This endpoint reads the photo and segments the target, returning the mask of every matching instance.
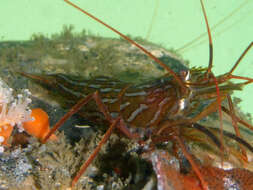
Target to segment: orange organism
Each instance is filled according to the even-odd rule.
[[[39,108],[34,108],[36,109],[32,109],[31,116],[33,119],[34,120],[24,122],[23,125],[24,130],[29,134],[39,139],[39,140],[43,140],[50,130],[49,119],[48,114],[43,110]],[[55,140],[58,138],[54,135],[53,134],[50,138],[50,140]]]

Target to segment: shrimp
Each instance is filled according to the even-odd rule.
[[[253,83],[253,79],[233,74],[235,70],[241,61],[253,46],[253,41],[249,44],[234,65],[231,70],[222,75],[216,76],[212,73],[213,61],[213,49],[211,33],[204,6],[202,1],[200,1],[204,16],[209,39],[209,63],[207,68],[193,68],[188,71],[183,71],[178,74],[142,46],[84,10],[67,0],[64,1],[116,33],[141,50],[167,72],[165,76],[155,81],[151,81],[147,83],[138,85],[125,83],[121,81],[101,77],[97,77],[92,80],[84,80],[79,83],[66,76],[57,74],[53,75],[39,75],[24,73],[21,74],[48,85],[52,86],[57,90],[71,97],[71,100],[79,100],[66,115],[58,121],[42,142],[45,143],[58,128],[72,115],[77,112],[85,105],[90,109],[89,103],[94,100],[97,106],[97,111],[102,113],[106,121],[111,125],[95,150],[81,168],[71,183],[73,188],[80,177],[85,171],[100,150],[102,146],[109,138],[115,128],[116,128],[127,137],[144,144],[146,138],[152,141],[149,150],[152,150],[153,146],[158,143],[170,141],[174,144],[176,151],[181,150],[184,155],[189,162],[201,185],[201,188],[207,190],[210,186],[205,178],[201,169],[194,160],[193,156],[188,151],[184,141],[189,138],[185,132],[188,129],[198,130],[210,138],[221,150],[222,161],[225,150],[225,143],[223,139],[224,135],[237,141],[241,149],[241,158],[247,160],[247,156],[245,147],[252,151],[251,145],[242,139],[237,126],[238,122],[244,123],[235,113],[230,94],[236,90],[241,90],[243,86]],[[220,117],[220,140],[212,136],[213,133],[207,132],[205,128],[197,124],[198,121],[218,110]],[[236,134],[236,137],[223,130],[222,117],[222,110],[231,116]],[[201,106],[201,102],[206,102],[204,108],[198,113],[197,108]],[[133,132],[129,129],[135,129],[140,127],[144,133]],[[231,83],[231,79],[242,79],[244,82]],[[229,104],[229,108],[221,104],[226,99]],[[247,123],[245,127],[252,128]]]

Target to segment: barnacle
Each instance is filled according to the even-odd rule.
[[[31,111],[31,110],[28,106],[31,102],[31,101],[30,97],[29,99],[30,93],[28,89],[22,90],[22,94],[18,94],[16,98],[13,97],[13,89],[8,87],[4,82],[0,80],[0,152],[4,151],[3,145],[8,145],[7,143],[10,136],[12,132],[14,126],[16,126],[21,133],[24,129],[23,126],[23,122],[32,120],[31,115],[30,117]]]

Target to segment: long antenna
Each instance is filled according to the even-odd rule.
[[[205,21],[208,34],[209,42],[209,62],[207,71],[206,75],[207,73],[207,77],[210,74],[213,62],[213,46],[211,34],[210,28],[209,26],[207,17],[203,2],[204,1],[200,0],[203,14],[204,14]]]
[[[198,36],[175,50],[176,52],[181,53],[182,53],[189,50],[190,49],[195,47],[205,42],[205,39],[202,39],[206,37],[206,32],[204,32]],[[212,26],[211,26],[210,30],[211,28],[212,33],[217,29],[229,19],[239,13],[241,12],[238,12],[250,2],[249,0],[245,0],[240,6],[236,8],[230,13],[224,17],[218,22]],[[223,32],[236,24],[238,22],[234,22],[233,25],[228,26],[230,27],[227,27],[220,32],[216,33],[217,37],[221,32]],[[241,23],[241,20],[240,21]]]
[[[211,72],[213,61],[213,47],[211,33],[210,28],[209,26],[207,17],[203,1],[204,0],[200,0],[201,5],[204,16],[205,21],[208,34],[209,42],[209,61],[208,68],[206,74],[208,80],[210,75],[213,79],[216,87],[217,95],[217,100],[219,117],[220,125],[220,132],[221,150],[221,163],[223,167],[224,153],[224,147],[223,130],[223,121],[221,105],[221,97],[220,95],[219,84],[216,78]]]
[[[123,38],[138,48],[142,51],[152,59],[156,62],[162,67],[170,73],[181,87],[184,89],[186,89],[186,87],[184,83],[176,73],[165,64],[156,57],[150,52],[147,50],[142,46],[131,39],[114,28],[104,22],[98,18],[84,10],[78,6],[67,0],[63,0],[67,3],[73,7],[77,9],[91,18],[95,20],[106,27],[112,31],[116,33]]]

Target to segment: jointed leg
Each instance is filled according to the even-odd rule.
[[[93,99],[95,100],[96,104],[97,105],[100,112],[102,112],[106,119],[107,120],[111,123],[112,123],[114,119],[111,116],[109,112],[99,95],[98,91],[95,91],[97,92],[88,95],[84,98],[82,99],[69,110],[58,122],[54,125],[50,131],[43,140],[42,143],[46,143],[47,141],[54,132],[68,119],[74,114],[76,113],[84,106]],[[123,133],[130,138],[131,138],[131,133],[125,125],[121,122],[122,124],[118,126],[119,130]]]
[[[69,110],[58,122],[54,125],[50,131],[42,141],[42,143],[46,143],[47,141],[54,132],[60,127],[61,127],[62,124],[74,114],[77,112],[86,104],[93,98],[93,94],[89,94],[89,95],[82,99]]]
[[[116,118],[116,119],[111,116],[107,108],[100,97],[98,91],[94,93],[90,94],[84,98],[80,100],[77,104],[72,107],[69,112],[64,115],[54,126],[46,136],[41,143],[45,143],[56,130],[69,118],[74,114],[80,110],[86,104],[93,99],[95,100],[96,104],[97,105],[100,112],[102,112],[105,117],[111,124],[110,128],[107,131],[104,136],[101,140],[96,148],[85,163],[84,163],[79,171],[72,181],[72,187],[76,184],[78,180],[85,171],[90,164],[94,159],[100,150],[102,146],[109,138],[113,131],[113,129],[117,127],[120,131],[130,138],[139,138],[139,136],[135,134],[132,134],[128,129],[123,120],[120,116]]]
[[[241,55],[236,62],[232,68],[227,74],[227,75],[231,76],[229,75],[233,75],[232,74],[241,61],[247,53],[252,47],[253,46],[253,42],[251,42]]]
[[[208,190],[209,188],[208,189],[208,184],[206,182],[203,178],[203,176],[200,172],[199,168],[194,161],[192,157],[188,152],[185,147],[185,146],[182,141],[177,135],[175,138],[179,145],[184,155],[190,163],[193,169],[200,181],[201,185],[204,190]]]
[[[253,46],[253,42],[251,42],[241,55],[236,62],[230,71],[223,76],[225,77],[219,78],[222,80],[219,82],[224,82],[230,79],[240,79],[248,81],[248,83],[252,83],[253,81],[253,79],[248,77],[237,76],[232,74],[235,70],[241,61]]]
[[[117,118],[117,119],[113,121],[110,127],[106,132],[101,140],[93,152],[81,167],[79,171],[74,178],[72,182],[72,187],[74,187],[77,182],[82,175],[86,170],[88,166],[89,166],[96,156],[100,150],[103,144],[108,140],[112,133],[114,128],[117,126],[120,119],[120,117]]]
[[[236,120],[236,121],[240,123],[249,129],[253,131],[253,126],[243,120],[238,117],[239,116],[234,115],[234,117]],[[223,106],[222,105],[222,110],[227,114],[230,116],[231,116],[231,112],[226,108]]]
[[[229,95],[227,95],[227,98],[229,105],[231,115],[230,115],[232,120],[232,124],[234,128],[236,135],[241,138],[241,136],[238,125],[235,115],[234,107],[232,101],[231,96]],[[239,145],[241,150],[242,150],[242,153],[246,161],[248,160],[247,157],[246,151],[245,150],[243,146]]]

